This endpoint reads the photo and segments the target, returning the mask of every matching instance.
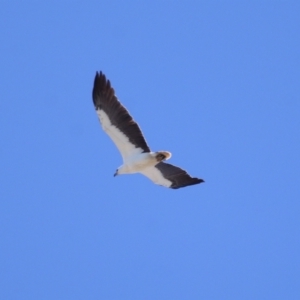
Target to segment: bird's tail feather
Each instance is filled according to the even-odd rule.
[[[166,151],[157,151],[155,157],[158,162],[160,162],[165,160],[169,160],[167,159],[171,158],[172,154],[170,152]]]

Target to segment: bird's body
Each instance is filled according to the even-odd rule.
[[[153,153],[149,152],[151,153],[141,153],[128,158],[124,162],[117,170],[117,171],[115,175],[126,174],[131,174],[138,173],[144,169],[145,168],[153,166],[157,163],[154,156],[153,157]]]
[[[97,114],[103,129],[110,137],[113,141],[122,155],[123,163],[117,170],[115,175],[125,174],[140,173],[151,179],[155,183],[166,187],[175,188],[179,188],[204,182],[203,179],[193,178],[180,168],[163,162],[171,157],[171,153],[167,151],[152,152],[149,147],[137,123],[132,118],[124,106],[120,103],[115,95],[114,90],[111,86],[109,80],[106,80],[105,75],[101,73],[96,73],[93,91],[93,100]]]
[[[157,152],[149,152],[136,154],[125,159],[124,164],[117,169],[118,176],[120,174],[126,174],[141,173],[144,169],[153,167],[158,164],[158,162],[165,160],[167,160],[170,156],[171,158],[171,153],[166,151],[161,151]]]

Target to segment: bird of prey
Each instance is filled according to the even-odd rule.
[[[139,126],[131,116],[126,108],[120,103],[110,82],[102,72],[97,72],[94,81],[94,85],[92,94],[93,98],[93,102],[99,119],[103,129],[113,141],[120,152],[123,159],[123,164],[116,171],[114,175],[140,173],[146,176],[156,184],[169,188],[176,189],[205,182],[203,179],[195,178],[191,177],[186,171],[174,165],[163,162],[171,157],[171,153],[167,151],[162,151],[152,152],[149,147],[143,135]]]

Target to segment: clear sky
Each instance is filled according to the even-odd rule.
[[[5,300],[102,299],[300,299],[300,10],[300,1],[22,1],[2,1],[0,12],[0,139],[0,298]],[[203,184],[176,190],[159,187],[141,175],[112,176],[122,162],[117,149],[101,128],[93,107],[91,93],[95,72],[101,70],[110,78],[119,98],[138,122],[152,150],[170,150],[173,155],[170,162],[205,180]]]

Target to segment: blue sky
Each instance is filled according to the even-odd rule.
[[[1,4],[0,17],[1,58],[0,121],[1,152],[0,165],[0,264],[0,299],[296,299],[300,298],[300,231],[300,158],[300,59],[300,6],[298,1],[94,1],[88,2],[6,1]],[[204,184],[177,190],[157,186],[141,175],[113,177],[114,170],[122,163],[118,150],[101,129],[92,104],[91,94],[94,74],[101,69],[111,81],[119,98],[140,125],[152,150],[170,150],[173,155],[170,162],[205,180]]]

